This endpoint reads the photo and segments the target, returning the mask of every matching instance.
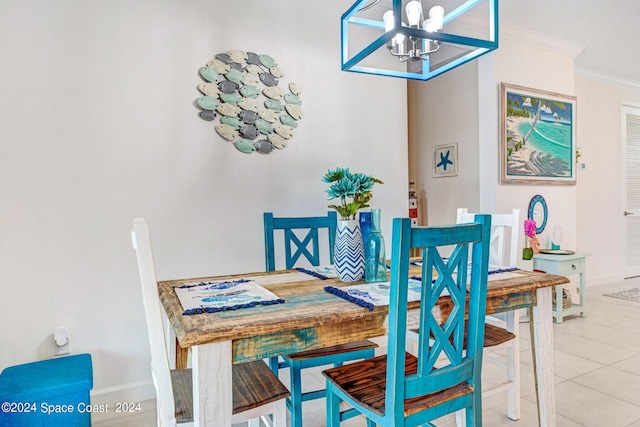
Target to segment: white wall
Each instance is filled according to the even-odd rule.
[[[623,165],[622,104],[640,105],[640,89],[634,89],[616,84],[580,78],[576,78],[576,93],[579,99],[579,110],[578,145],[581,149],[582,156],[579,161],[586,163],[586,169],[579,174],[579,184],[577,188],[577,247],[586,247],[594,254],[587,262],[587,274],[590,285],[620,280],[624,277],[624,253],[623,240],[624,226],[623,183],[622,179]]]
[[[339,18],[348,4],[335,0],[320,4],[290,0],[236,1],[120,0],[106,2],[27,0],[0,3],[0,56],[3,62],[0,89],[1,150],[0,155],[0,236],[0,319],[5,327],[0,334],[0,367],[52,356],[52,332],[58,325],[70,328],[73,352],[90,352],[94,357],[95,400],[106,399],[106,392],[116,392],[115,400],[131,396],[151,398],[149,356],[135,257],[128,237],[133,217],[146,217],[151,226],[159,279],[222,274],[263,269],[262,211],[301,216],[326,212],[325,185],[319,180],[328,168],[342,166],[374,175],[386,183],[376,188],[372,206],[383,208],[383,232],[390,242],[390,219],[407,213],[407,132],[406,81],[340,72]],[[199,96],[197,70],[217,53],[238,49],[270,54],[286,72],[285,80],[301,84],[304,118],[288,148],[268,155],[242,154],[213,131],[213,124],[200,119],[193,104]]]
[[[574,82],[573,56],[558,53],[505,39],[501,41],[500,48],[495,53],[495,78],[493,82],[496,96],[499,96],[499,86],[501,82],[567,95],[575,95],[573,80]],[[520,208],[522,220],[526,218],[529,202],[534,195],[539,194],[545,198],[548,208],[547,228],[537,237],[542,247],[550,247],[551,232],[556,225],[563,227],[563,240],[561,246],[565,248],[589,252],[590,248],[576,246],[576,185],[499,185],[497,189],[496,212],[508,212],[515,208]],[[578,99],[577,106],[578,122],[580,119],[580,104]],[[496,113],[494,122],[499,124],[499,115]],[[495,150],[497,157],[500,151]],[[499,148],[499,138],[496,143]],[[495,174],[494,170],[488,173]]]
[[[471,62],[429,81],[409,81],[408,88],[412,100],[413,114],[411,128],[413,132],[411,136],[412,154],[411,175],[416,181],[416,190],[425,196],[419,199],[419,209],[422,215],[421,225],[449,224],[455,222],[457,207],[468,207],[473,212],[479,209],[478,177],[480,173],[478,134],[478,93],[477,62]],[[457,143],[459,164],[457,177],[433,177],[433,146]]]
[[[456,207],[467,207],[471,210],[491,213],[510,212],[515,208],[520,208],[522,220],[526,218],[529,201],[535,194],[542,194],[547,201],[549,212],[547,227],[539,237],[542,246],[550,246],[548,239],[554,226],[560,224],[564,230],[563,247],[576,248],[575,186],[523,185],[499,185],[500,138],[499,133],[500,82],[504,82],[569,95],[573,95],[573,57],[502,38],[498,49],[480,59],[430,81],[410,84],[410,89],[415,91],[415,134],[412,140],[417,159],[414,173],[417,178],[417,187],[426,186],[429,222],[434,224],[454,222]],[[459,141],[460,173],[458,177],[432,178],[432,146]],[[520,261],[523,268],[531,268],[532,264]]]

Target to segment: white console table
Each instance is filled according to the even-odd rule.
[[[563,307],[562,285],[556,285],[555,289],[556,293],[556,300],[553,309],[553,316],[556,323],[562,323],[565,316],[572,315],[579,315],[584,318],[586,299],[586,265],[585,257],[592,255],[585,252],[568,255],[535,254],[533,257],[533,268],[551,274],[566,276],[575,274],[579,274],[579,302],[573,300],[575,299],[572,295],[572,306],[568,308]]]

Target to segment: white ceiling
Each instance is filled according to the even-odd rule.
[[[506,24],[511,29],[518,27],[583,46],[584,50],[575,57],[575,67],[618,79],[627,80],[640,85],[640,0],[615,0],[611,1],[579,0],[499,0],[499,15],[501,24]]]

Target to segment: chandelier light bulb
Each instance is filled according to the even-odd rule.
[[[422,7],[420,2],[416,0],[411,0],[406,6],[406,12],[410,27],[418,27],[422,16]]]
[[[435,6],[430,9],[429,14],[430,19],[433,24],[436,28],[437,31],[442,30],[443,26],[444,16],[444,8],[441,6]]]
[[[438,30],[437,26],[433,21],[432,19],[428,19],[424,21],[424,25],[423,28],[428,32],[437,32]]]
[[[394,19],[393,12],[394,11],[390,10],[383,14],[383,20],[385,28],[385,32],[387,32],[391,31],[394,27]]]

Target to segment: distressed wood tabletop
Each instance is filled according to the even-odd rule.
[[[343,287],[359,283],[345,283],[336,278],[323,280],[295,270],[280,271],[163,281],[158,283],[161,301],[182,348],[219,341],[233,341],[233,362],[235,363],[315,348],[351,342],[356,340],[386,335],[386,325],[388,306],[377,306],[371,311],[324,291],[325,286]],[[190,315],[183,315],[183,309],[173,288],[187,284],[241,279],[242,278],[253,280],[285,300],[285,303],[228,311]],[[517,270],[518,275],[510,274],[507,278],[488,281],[487,314],[535,306],[536,289],[570,282],[566,277],[536,272]],[[437,316],[446,317],[451,307],[449,297],[440,297]],[[416,317],[419,301],[408,305]],[[410,274],[419,274],[419,269],[414,269]]]

